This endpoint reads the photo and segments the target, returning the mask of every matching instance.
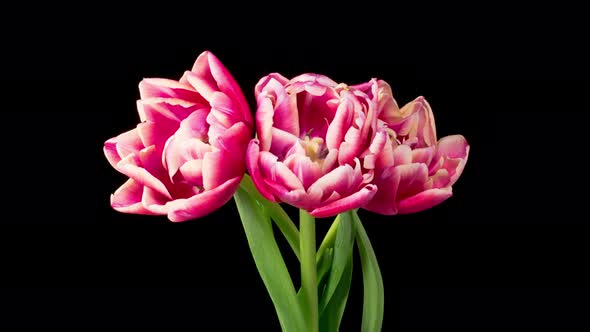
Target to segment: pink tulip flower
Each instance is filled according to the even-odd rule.
[[[303,74],[290,80],[276,73],[262,78],[256,86],[257,110],[256,114],[257,138],[250,142],[247,153],[247,168],[257,188],[263,196],[274,202],[284,202],[307,211],[315,217],[327,217],[365,205],[374,195],[377,188],[371,183],[378,151],[372,139],[377,122],[377,108],[378,104],[377,81],[371,81],[365,91],[337,83],[325,76],[314,74]]]
[[[460,135],[447,136],[437,141],[434,117],[429,103],[422,97],[417,98],[400,109],[393,97],[390,86],[385,81],[378,81],[379,89],[379,105],[377,127],[377,135],[382,145],[378,148],[382,151],[376,163],[374,182],[379,188],[378,192],[364,208],[377,213],[388,215],[414,213],[430,208],[444,201],[452,195],[452,185],[457,181],[463,170],[467,161],[470,148],[465,138]]]
[[[191,71],[187,71],[179,81],[156,78],[145,79],[139,84],[140,98],[137,103],[141,123],[134,129],[106,141],[104,145],[104,152],[111,165],[129,178],[111,197],[111,206],[117,211],[136,214],[165,215],[172,221],[183,221],[200,217],[210,213],[223,205],[230,199],[237,188],[245,172],[245,152],[253,130],[252,117],[243,94],[233,78],[220,61],[211,53],[206,51],[199,55]]]

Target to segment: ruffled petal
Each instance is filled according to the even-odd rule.
[[[216,210],[229,201],[236,190],[243,176],[239,176],[228,180],[222,184],[210,190],[206,190],[203,192],[186,199],[177,199],[168,203],[168,219],[174,222],[180,222],[205,216]]]
[[[111,207],[119,212],[137,214],[142,214],[153,215],[155,213],[145,208],[142,203],[143,185],[133,179],[129,179],[111,195],[110,200]]]
[[[310,214],[315,217],[320,218],[324,218],[333,216],[346,211],[359,208],[367,204],[373,197],[377,191],[377,186],[370,184],[363,188],[359,191],[353,194],[332,202],[332,203],[322,206],[311,211]]]
[[[401,214],[406,214],[418,212],[431,208],[441,203],[448,198],[452,196],[452,189],[450,186],[445,188],[439,189],[440,188],[431,189],[421,192],[415,195],[402,200],[398,204],[398,212]]]

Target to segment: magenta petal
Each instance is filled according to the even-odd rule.
[[[251,138],[251,134],[245,123],[241,122],[238,122],[222,133],[215,142],[211,142],[211,145],[230,154],[233,160],[239,161],[243,161],[245,158],[244,154],[247,146]]]
[[[151,98],[152,99],[140,100],[137,101],[137,107],[141,122],[142,121],[149,121],[154,123],[169,122],[180,122],[192,113],[197,110],[206,108],[207,110],[209,105],[205,105],[188,101],[177,99],[173,99]]]
[[[260,142],[261,149],[264,151],[268,151],[270,148],[272,139],[271,135],[273,124],[273,119],[274,111],[273,107],[272,102],[269,98],[261,97],[258,102],[258,107],[256,113],[256,119],[257,135]]]
[[[212,115],[216,117],[220,123],[223,123],[226,128],[237,122],[241,122],[245,121],[244,114],[234,100],[229,97],[225,94],[221,92],[215,92],[212,96],[211,103],[211,112],[210,116]]]
[[[285,131],[276,128],[272,128],[271,132],[272,136],[272,143],[269,150],[272,153],[278,156],[286,156],[294,148],[298,149],[299,148],[303,149],[299,143],[299,138]]]
[[[202,56],[206,55],[207,57],[209,68],[212,76],[215,80],[220,91],[224,93],[237,102],[243,114],[245,122],[250,126],[252,125],[252,119],[247,102],[239,86],[233,77],[217,57],[212,53],[207,51],[203,52]],[[202,70],[197,67],[198,59],[195,63],[195,67],[193,67],[193,71],[197,71]]]
[[[330,124],[327,131],[326,136],[326,146],[330,149],[334,148],[338,149],[344,138],[346,133],[352,122],[352,118],[354,113],[352,103],[348,99],[344,99],[338,106],[335,116],[333,120]]]
[[[303,189],[303,186],[299,178],[283,163],[277,161],[277,157],[271,153],[266,151],[260,151],[259,164],[262,175],[269,180],[287,188],[288,190]]]
[[[238,176],[240,177],[233,178],[214,188],[203,192],[187,199],[178,199],[168,203],[168,219],[174,222],[179,222],[198,218],[207,215],[221,207],[228,201],[229,201],[236,190],[243,176]]]
[[[398,204],[398,212],[401,214],[406,214],[413,213],[425,210],[435,206],[439,204],[448,198],[452,196],[452,189],[449,185],[449,187],[440,189],[437,188],[424,191],[400,201]]]
[[[124,158],[131,154],[135,154],[145,147],[144,146],[141,140],[137,129],[134,129],[127,132],[121,134],[116,137],[110,139],[105,142],[103,149],[105,155],[110,164],[115,168],[117,164]]]
[[[145,208],[142,204],[143,185],[132,179],[129,179],[111,195],[110,201],[112,208],[120,212],[138,214],[145,214],[150,215],[155,213]]]
[[[260,94],[270,82],[275,81],[277,81],[280,85],[284,86],[289,80],[280,74],[278,73],[273,73],[261,78],[257,83],[255,87],[255,97],[258,101],[258,98]]]
[[[241,163],[235,162],[231,154],[223,151],[215,151],[213,152],[206,153],[203,159],[202,169],[203,179],[203,186],[205,190],[212,190],[226,181],[231,177],[238,176],[244,173],[243,164]]]
[[[141,202],[145,209],[155,214],[162,215],[167,214],[167,209],[166,204],[169,200],[158,192],[149,187],[144,186],[143,194]]]
[[[256,187],[262,196],[269,200],[273,202],[277,202],[277,200],[272,193],[272,189],[267,186],[264,180],[259,167],[260,150],[259,141],[256,139],[252,139],[248,145],[246,156],[246,163],[247,169]]]
[[[191,160],[184,163],[179,169],[180,173],[185,181],[194,185],[202,187],[203,185],[203,159],[197,159],[195,160]]]
[[[377,191],[377,186],[370,184],[363,188],[359,191],[351,195],[335,201],[327,205],[317,208],[310,212],[311,215],[318,218],[324,218],[336,215],[343,212],[359,208],[363,206],[369,202],[373,197]]]
[[[140,98],[145,100],[151,98],[172,98],[203,103],[204,99],[189,85],[177,81],[159,78],[147,78],[142,80],[139,84]]]
[[[340,196],[345,196],[356,190],[362,181],[362,175],[358,174],[350,165],[342,165],[324,175],[315,182],[309,187],[308,192],[312,192],[317,191],[322,193],[322,202],[326,202],[335,191]]]
[[[167,198],[172,199],[169,192],[165,186],[161,181],[142,166],[138,156],[130,155],[122,160],[116,165],[117,170],[131,178],[135,180],[142,185],[151,187],[167,197]],[[148,154],[155,149],[151,147],[144,149]]]

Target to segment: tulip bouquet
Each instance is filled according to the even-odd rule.
[[[437,139],[433,114],[428,103],[422,96],[400,108],[393,97],[390,86],[382,80],[372,79],[359,85],[347,85],[318,74],[303,74],[290,79],[275,72],[261,78],[254,88],[256,100],[255,124],[242,90],[217,57],[206,51],[198,57],[193,67],[177,81],[157,78],[144,79],[139,85],[140,97],[137,106],[141,122],[136,128],[105,141],[104,152],[111,165],[129,178],[111,197],[111,207],[120,212],[151,215],[166,215],[170,221],[177,222],[198,218],[214,211],[234,198],[257,269],[273,303],[283,331],[338,331],[351,284],[355,243],[359,254],[363,278],[363,304],[362,331],[381,331],[384,306],[383,283],[376,256],[357,212],[359,208],[385,215],[413,213],[435,206],[452,195],[452,187],[462,172],[468,158],[469,146],[463,136],[457,135]],[[288,271],[272,227],[273,221],[300,262],[300,286],[296,287]],[[316,218],[333,218],[331,226],[321,242],[317,241],[315,229]],[[299,221],[295,224],[279,203],[284,203],[299,208]]]

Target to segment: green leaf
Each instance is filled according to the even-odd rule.
[[[318,282],[318,293],[321,294],[323,289],[324,289],[332,262],[333,256],[333,248],[329,248],[325,250],[325,252],[319,259],[317,264]]]
[[[305,330],[305,324],[300,306],[297,301],[295,289],[273,233],[270,217],[263,213],[262,205],[255,200],[243,188],[238,188],[234,196],[252,255],[259,273],[272,300],[283,331],[288,332],[297,332]]]
[[[330,301],[332,296],[339,286],[342,277],[353,253],[354,237],[352,222],[352,213],[349,211],[339,215],[340,221],[336,231],[336,235],[333,247],[333,257],[327,283],[320,300],[319,309],[320,314],[323,311]]]
[[[377,259],[367,234],[356,211],[353,214],[353,219],[355,223],[356,233],[356,240],[360,256],[363,276],[364,293],[363,300],[362,332],[377,332],[381,331],[384,308],[384,291],[383,282]]]
[[[320,331],[327,332],[337,332],[339,328],[345,309],[351,284],[353,267],[353,258],[351,255],[338,285],[329,302],[322,313],[320,315]]]
[[[270,201],[263,197],[258,191],[249,175],[245,174],[241,183],[240,184],[240,188],[244,189],[248,194],[264,206],[265,210],[270,216],[284,236],[287,241],[288,242],[297,258],[300,259],[299,252],[299,231],[289,216],[279,204]]]

